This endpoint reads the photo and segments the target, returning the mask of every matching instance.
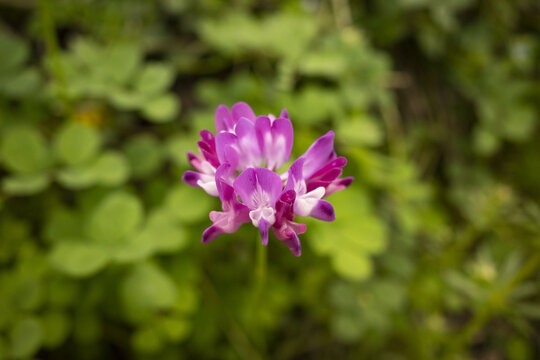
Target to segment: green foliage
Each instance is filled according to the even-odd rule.
[[[126,358],[147,359],[435,359],[533,359],[538,354],[540,215],[538,152],[540,30],[538,5],[532,0],[440,0],[222,2],[210,0],[159,0],[75,1],[3,1],[0,26],[0,359],[55,358],[92,359]],[[336,151],[348,159],[343,175],[356,177],[350,189],[329,196],[338,217],[331,224],[304,218],[309,230],[301,236],[302,257],[293,257],[285,245],[270,236],[265,283],[257,283],[265,267],[256,267],[257,230],[247,225],[208,244],[200,244],[201,232],[209,225],[208,212],[221,210],[219,202],[201,190],[180,183],[182,172],[190,168],[185,151],[196,151],[199,130],[214,128],[214,110],[218,104],[247,101],[258,114],[278,114],[283,107],[289,111],[295,130],[294,159],[317,138],[332,128],[336,134]]]

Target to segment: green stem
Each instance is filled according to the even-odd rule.
[[[261,352],[264,353],[266,344],[265,343],[264,331],[260,324],[261,317],[260,316],[260,310],[262,306],[262,299],[266,282],[267,270],[267,247],[262,245],[258,240],[256,243],[256,252],[255,275],[253,291],[253,295],[251,307],[252,311],[251,322],[252,320],[253,335],[259,344],[261,349]]]

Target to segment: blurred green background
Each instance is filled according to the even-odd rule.
[[[540,130],[540,3],[536,0],[233,0],[0,0],[0,358],[5,359],[528,359],[540,359]],[[199,243],[202,230],[210,224],[208,213],[220,204],[201,190],[182,184],[179,177],[188,167],[185,151],[195,150],[199,130],[213,127],[213,112],[218,104],[231,105],[239,100],[250,103],[257,114],[277,113],[287,107],[295,127],[294,156],[300,155],[312,141],[330,129],[336,130],[336,150],[350,160],[344,172],[357,178],[349,190],[330,196],[338,217],[334,224],[308,220],[308,232],[302,236],[303,255],[296,259],[281,241],[270,239],[267,275],[260,303],[254,304],[252,295],[256,277],[255,253],[260,241],[256,228],[245,225],[237,234],[222,236],[206,246]]]

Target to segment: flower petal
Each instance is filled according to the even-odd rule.
[[[261,219],[260,223],[259,221],[259,226],[262,244],[265,246],[269,245],[268,244],[269,233],[268,231],[270,227],[270,223],[263,219]]]
[[[305,159],[303,171],[304,171],[304,178],[308,179],[317,171],[329,162],[335,159],[334,142],[334,131],[329,131],[328,133],[317,139],[301,157]]]
[[[239,168],[255,167],[260,166],[262,158],[261,157],[261,149],[258,142],[254,124],[249,120],[245,118],[240,118],[236,126],[236,131],[238,146],[240,151],[239,154]]]
[[[326,187],[326,190],[325,197],[330,195],[334,193],[345,189],[349,186],[350,186],[354,179],[353,177],[346,177],[344,178],[336,179]]]
[[[233,168],[237,167],[239,159],[238,157],[238,153],[237,136],[231,133],[223,132],[216,135],[216,148],[218,159],[221,164],[225,163],[229,163]]]
[[[210,195],[214,196],[218,196],[218,190],[215,182],[215,178],[213,175],[203,174],[189,170],[184,172],[182,179],[186,184],[196,187],[199,187],[206,191]]]
[[[244,102],[238,102],[232,106],[231,110],[233,123],[235,124],[242,118],[246,118],[252,122],[254,122],[256,117],[254,112],[248,104]]]
[[[234,126],[233,120],[231,115],[227,106],[223,105],[219,105],[215,112],[215,123],[216,129],[218,133],[223,132],[228,132],[233,130]]]
[[[318,203],[325,193],[325,189],[322,187],[320,187],[299,197],[298,195],[294,204],[294,211],[296,215],[303,216],[310,216],[313,210],[318,204]]]
[[[309,216],[325,221],[334,221],[336,217],[335,212],[332,205],[327,201],[323,200],[319,200],[309,214]]]
[[[264,168],[248,168],[241,173],[234,182],[233,186],[236,192],[240,197],[243,203],[247,205],[252,210],[262,207],[270,207],[274,208],[282,189],[282,185],[281,178],[276,173]]]

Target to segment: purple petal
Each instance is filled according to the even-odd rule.
[[[207,243],[213,240],[218,236],[224,233],[222,229],[218,226],[214,225],[212,225],[203,231],[201,242],[203,243]]]
[[[268,231],[270,227],[270,225],[266,220],[262,219],[261,219],[259,223],[259,226],[262,244],[267,247],[269,235]]]
[[[293,220],[294,216],[294,202],[296,197],[296,193],[292,190],[285,190],[280,196],[280,197],[276,203],[276,211],[275,218],[276,216],[276,221],[274,225],[276,228],[280,228],[285,221],[289,220]]]
[[[301,244],[298,235],[294,232],[291,237],[285,240],[284,241],[284,242],[289,248],[294,255],[298,257],[301,256]]]
[[[185,171],[182,177],[182,181],[189,185],[196,187],[202,188],[204,190],[210,195],[214,196],[218,196],[218,191],[216,186],[215,179],[213,175],[203,174],[187,170],[189,171]]]
[[[319,200],[316,205],[312,210],[309,215],[309,216],[325,221],[334,221],[336,217],[335,214],[333,207],[328,201],[323,200]]]
[[[286,109],[283,109],[280,114],[280,118],[282,118],[289,119],[289,115]]]
[[[238,145],[240,150],[239,157],[239,166],[243,168],[260,166],[261,162],[261,149],[258,142],[254,124],[249,120],[245,118],[241,118],[236,125],[236,132]]]
[[[246,118],[252,122],[254,122],[256,117],[254,112],[248,104],[244,102],[238,102],[232,106],[231,110],[233,122],[234,123],[236,124],[241,118]]]
[[[248,168],[240,174],[234,182],[233,186],[236,192],[244,203],[251,209],[257,209],[263,206],[272,207],[273,209],[282,189],[282,182],[280,177],[276,173],[264,168]]]
[[[296,257],[301,255],[301,245],[297,234],[303,234],[306,230],[306,225],[297,223],[291,221],[287,221],[286,223],[279,228],[274,227],[274,233],[277,238],[285,243],[293,253]]]
[[[230,184],[232,175],[231,170],[232,168],[230,164],[226,163],[218,167],[216,171],[215,177],[216,181],[216,185],[222,205],[224,210],[231,208],[233,203],[237,200],[236,195],[233,188]]]
[[[276,170],[289,159],[293,141],[293,128],[289,119],[279,118],[272,122],[270,118],[265,116],[260,116],[256,118],[255,126],[258,142],[262,150],[266,164],[266,167],[272,170]]]
[[[271,125],[271,121],[269,117],[265,116],[260,116],[256,118],[255,125],[257,140],[261,149],[267,149],[272,143]]]
[[[303,169],[305,160],[304,158],[300,157],[293,163],[289,169],[288,174],[287,182],[285,188],[287,190],[294,190],[298,195],[302,195],[305,193],[305,189],[300,189],[301,185],[304,181],[303,173]]]
[[[350,186],[352,182],[355,179],[352,177],[347,177],[345,178],[337,179],[328,185],[326,189],[325,197],[330,195],[334,193],[345,189],[349,186]]]
[[[325,175],[330,172],[343,168],[347,163],[347,161],[345,157],[339,157],[329,162],[322,167],[311,175],[310,178],[313,179],[318,179],[327,178]]]
[[[227,132],[232,130],[234,126],[232,119],[232,117],[227,106],[223,105],[219,105],[216,110],[215,115],[215,123],[216,129],[218,133],[223,131]]]
[[[271,165],[269,167],[277,170],[282,165],[289,160],[290,155],[292,148],[294,135],[292,123],[289,119],[281,118],[277,118],[272,124],[273,153],[267,155],[266,163]]]
[[[248,168],[241,173],[233,183],[233,187],[236,192],[242,201],[247,206],[251,209],[254,209],[258,207],[254,200],[253,195],[257,189],[257,178],[256,173],[254,168]]]
[[[236,169],[239,159],[238,158],[238,151],[237,138],[235,134],[229,133],[224,132],[220,133],[216,136],[216,150],[218,158],[220,163],[228,163]]]
[[[301,157],[305,159],[304,168],[304,176],[306,179],[311,177],[314,173],[320,169],[326,164],[331,161],[336,157],[333,144],[334,142],[334,131],[329,131],[329,132],[316,140],[310,147]]]
[[[265,200],[270,202],[267,204],[274,207],[283,189],[282,181],[279,175],[265,168],[257,168],[255,170],[258,182],[262,191],[266,193],[269,197]]]

